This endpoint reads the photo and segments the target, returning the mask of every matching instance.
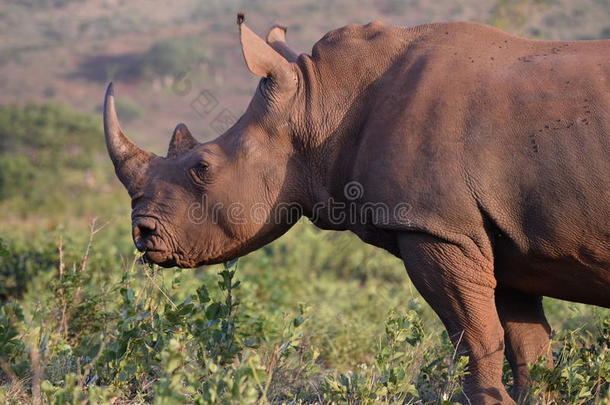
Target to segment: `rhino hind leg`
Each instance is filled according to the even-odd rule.
[[[496,306],[505,333],[506,351],[506,356],[511,366],[514,381],[513,394],[515,398],[524,399],[530,384],[530,376],[528,364],[537,361],[540,355],[546,355],[548,363],[552,366],[552,360],[548,353],[551,329],[546,319],[542,304],[542,297],[530,295],[512,289],[499,287],[496,291]]]
[[[493,274],[493,266],[473,245],[462,246],[422,233],[405,233],[398,237],[401,255],[408,273],[414,285],[440,318],[447,330],[459,354],[469,356],[468,373],[464,382],[464,397],[461,402],[473,404],[515,404],[502,384],[502,371],[504,359],[504,333],[495,304],[495,280]]]

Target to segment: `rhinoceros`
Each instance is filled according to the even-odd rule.
[[[264,40],[247,27],[239,15],[240,42],[247,68],[261,80],[247,109],[231,128],[212,142],[198,143],[183,123],[175,128],[166,158],[140,149],[124,135],[116,115],[112,83],[105,96],[104,125],[107,148],[117,175],[132,197],[133,242],[149,261],[165,266],[193,267],[227,261],[249,253],[278,238],[304,215],[320,228],[351,231],[364,241],[401,258],[414,285],[440,318],[460,352],[469,356],[469,372],[464,383],[464,400],[474,404],[514,403],[502,383],[503,358],[508,358],[514,377],[514,397],[530,384],[529,364],[548,351],[550,327],[542,310],[543,295],[610,308],[610,40],[560,42],[524,39],[478,23],[438,23],[408,28],[381,24],[349,25],[326,34],[308,54],[297,55],[286,43],[284,27],[274,26]]]

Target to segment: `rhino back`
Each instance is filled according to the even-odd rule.
[[[357,158],[343,161],[337,171],[364,184],[368,199],[394,205],[403,200],[412,205],[409,227],[424,230],[446,237],[471,241],[497,262],[498,278],[521,289],[533,288],[535,293],[582,301],[585,290],[565,290],[565,285],[577,274],[600,288],[588,298],[589,302],[607,304],[610,261],[610,118],[608,114],[610,103],[610,41],[556,42],[521,39],[480,24],[456,23],[422,27],[397,54],[387,61],[385,70],[368,84],[362,131],[348,142]]]
[[[470,151],[465,162],[471,187],[483,212],[498,230],[500,237],[496,242],[497,268],[506,281],[521,286],[547,286],[546,296],[560,290],[560,298],[577,299],[588,295],[591,303],[608,305],[610,273],[610,112],[610,47],[607,41],[577,43],[536,43],[534,54],[521,56],[489,77],[480,90],[480,103],[470,112],[486,119],[477,121],[466,144]],[[576,273],[589,281],[578,287],[571,287]],[[520,268],[515,269],[514,262],[521,258]],[[600,289],[590,288],[597,283]]]

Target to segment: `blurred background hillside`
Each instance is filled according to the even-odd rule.
[[[131,0],[3,0],[0,7],[0,104],[61,101],[81,112],[98,114],[104,87],[109,80],[115,80],[118,89],[121,114],[128,131],[137,141],[161,151],[175,124],[184,120],[202,140],[216,135],[209,122],[213,116],[202,119],[190,105],[202,90],[210,90],[222,106],[238,116],[246,106],[257,80],[247,72],[240,53],[235,16],[238,10],[244,11],[250,26],[262,36],[274,22],[287,25],[289,42],[296,51],[309,53],[313,44],[329,30],[351,23],[366,23],[375,19],[390,24],[411,26],[430,22],[463,20],[489,23],[514,34],[543,39],[586,39],[610,37],[610,3],[606,0],[435,0],[374,0],[282,1],[260,0],[175,0],[171,1]]]
[[[6,203],[14,193],[21,194],[0,216],[27,215],[44,209],[43,199],[53,211],[73,214],[75,199],[61,201],[67,192],[87,197],[77,190],[112,193],[118,183],[111,175],[105,158],[98,153],[104,149],[99,135],[101,101],[106,84],[112,79],[117,85],[119,114],[127,133],[140,145],[164,154],[172,129],[179,122],[185,122],[201,141],[216,136],[245,109],[258,80],[244,66],[239,45],[235,17],[237,10],[245,11],[250,26],[263,37],[273,23],[287,24],[289,44],[299,52],[309,52],[314,43],[329,30],[348,24],[380,20],[386,23],[411,26],[435,21],[464,20],[489,23],[514,34],[543,39],[589,39],[610,37],[610,0],[438,0],[433,2],[420,0],[346,0],[312,1],[179,0],[167,1],[137,0],[5,0],[0,3],[0,93],[1,119],[0,204]],[[49,173],[63,173],[64,168],[70,173],[59,179]],[[35,135],[43,126],[46,136]],[[72,157],[57,162],[60,155]],[[44,153],[47,158],[40,160],[38,153]],[[102,204],[90,203],[98,210]],[[35,190],[23,188],[30,183]],[[69,131],[60,130],[68,124]]]
[[[67,377],[87,364],[84,380],[109,388],[101,394],[129,403],[144,403],[181,390],[169,382],[173,374],[187,380],[209,345],[194,351],[189,343],[204,338],[184,326],[201,314],[187,306],[198,285],[217,289],[214,271],[161,271],[151,276],[133,263],[134,250],[130,235],[129,200],[113,172],[104,148],[100,106],[106,84],[114,80],[119,114],[127,134],[141,146],[163,155],[175,124],[185,122],[200,141],[214,138],[243,112],[259,80],[244,67],[235,20],[237,11],[245,12],[248,24],[262,37],[275,22],[288,26],[288,43],[298,52],[309,53],[314,43],[330,30],[348,24],[379,20],[385,23],[410,26],[431,22],[464,20],[489,23],[509,32],[531,38],[573,40],[610,38],[610,0],[294,0],[0,0],[0,367],[0,402],[9,404],[7,397],[27,402],[43,394],[52,399],[83,387]],[[400,261],[345,234],[323,232],[302,223],[278,241],[240,260],[241,310],[237,316],[240,350],[249,350],[270,376],[263,395],[256,379],[243,377],[235,361],[217,371],[204,370],[194,386],[215,376],[245,378],[240,384],[278,403],[295,397],[310,403],[326,397],[339,402],[360,401],[379,383],[378,375],[393,374],[374,395],[388,395],[391,377],[396,392],[419,393],[419,404],[447,400],[458,391],[460,374],[440,324],[410,284]],[[542,373],[539,394],[569,383],[570,389],[547,397],[563,403],[600,403],[608,392],[610,356],[606,356],[610,326],[608,310],[545,299],[550,321],[557,330],[568,330],[558,345],[557,362],[569,372]],[[105,225],[87,250],[90,221]],[[169,337],[179,340],[182,360],[176,360],[176,348],[169,346]],[[405,366],[402,355],[411,356],[409,367]],[[405,341],[412,343],[405,355]]]

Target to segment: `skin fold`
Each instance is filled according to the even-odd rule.
[[[513,36],[488,26],[471,23],[441,23],[409,28],[389,26],[376,22],[365,25],[350,25],[328,33],[314,45],[311,54],[297,54],[285,43],[285,27],[273,26],[265,41],[250,30],[239,16],[240,40],[247,68],[262,79],[246,111],[234,126],[214,141],[199,144],[182,123],[175,129],[166,158],[139,149],[122,132],[115,112],[112,84],[105,95],[104,120],[107,146],[117,174],[131,196],[134,242],[149,261],[165,266],[191,267],[223,262],[246,254],[280,237],[303,215],[322,229],[351,230],[363,240],[401,258],[413,283],[442,320],[459,352],[471,357],[462,400],[473,404],[514,403],[502,384],[502,363],[505,355],[514,371],[514,399],[525,392],[530,380],[527,364],[547,353],[550,329],[540,303],[543,295],[610,308],[610,103],[610,41],[534,41]]]

